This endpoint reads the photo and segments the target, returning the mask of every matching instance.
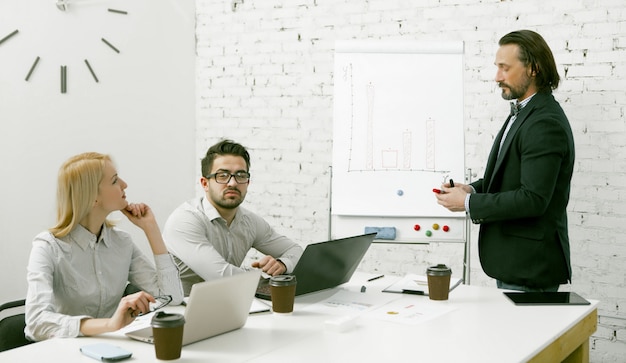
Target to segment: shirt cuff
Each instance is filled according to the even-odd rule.
[[[285,268],[285,273],[287,273],[287,265],[280,259],[276,259],[276,261],[282,264]]]
[[[470,204],[470,198],[471,194],[476,193],[476,192],[475,188],[471,185],[469,185],[472,190],[471,193],[466,194],[465,200],[464,203],[465,210],[469,218],[471,219],[469,202]]]
[[[282,256],[282,258],[276,260],[282,263],[285,267],[286,269],[285,274],[287,274],[292,273],[294,268],[295,268],[295,264],[293,263],[292,259],[288,258],[285,258],[285,256]]]
[[[83,319],[93,319],[93,317],[86,315],[82,315],[80,316],[73,316],[70,318],[72,322],[68,328],[67,333],[67,337],[82,337],[85,335],[80,331],[80,327]]]

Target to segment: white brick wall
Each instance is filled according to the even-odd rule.
[[[231,138],[251,148],[253,178],[246,206],[264,215],[280,231],[303,244],[325,240],[328,235],[328,216],[332,136],[333,46],[335,40],[356,39],[391,39],[425,41],[465,41],[465,95],[466,165],[480,176],[493,140],[503,121],[508,107],[501,99],[495,85],[493,60],[499,38],[509,31],[525,28],[536,30],[544,36],[554,52],[563,82],[555,94],[569,116],[577,146],[577,160],[569,209],[574,284],[566,288],[601,301],[598,328],[591,342],[591,362],[624,362],[626,355],[626,178],[626,23],[626,7],[623,0],[419,0],[372,0],[368,1],[312,0],[289,1],[245,0],[232,12],[230,1],[197,0],[197,48],[198,160],[209,145],[224,137]],[[363,261],[363,268],[397,274],[419,271],[442,257],[455,261],[452,269],[461,270],[462,248],[446,245],[417,246],[395,245],[375,245]],[[471,280],[473,284],[494,285],[482,272],[476,252],[477,230],[472,228],[472,259]]]

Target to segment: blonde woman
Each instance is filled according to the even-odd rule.
[[[57,222],[54,227],[37,235],[34,239],[27,270],[28,291],[26,301],[26,338],[36,341],[57,337],[89,336],[117,330],[131,323],[138,314],[148,312],[157,295],[170,295],[174,304],[181,303],[183,296],[178,271],[166,248],[154,215],[146,204],[129,204],[126,199],[125,191],[127,184],[120,178],[110,157],[99,153],[89,152],[72,157],[61,166],[58,178],[57,201]],[[154,255],[154,265],[133,242],[129,234],[114,227],[107,219],[109,213],[120,210],[130,221],[144,231]],[[122,296],[128,281],[143,291],[131,295]]]

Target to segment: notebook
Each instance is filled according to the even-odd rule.
[[[382,290],[384,292],[399,293],[429,296],[427,276],[410,273],[407,274],[401,279]],[[451,291],[463,282],[463,279],[459,278],[451,277],[449,285],[449,291]]]
[[[194,284],[191,290],[184,313],[185,321],[183,337],[183,346],[240,328],[246,323],[260,276],[260,270],[253,270],[245,273]],[[148,326],[137,330],[126,332],[128,337],[144,342],[153,343],[152,328]]]
[[[368,249],[377,233],[372,233],[310,244],[305,249],[294,269],[292,274],[296,276],[297,283],[296,288],[296,296],[325,289],[332,288],[349,281]],[[255,296],[262,299],[271,300],[269,285],[269,279],[261,279]]]

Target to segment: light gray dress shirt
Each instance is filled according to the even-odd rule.
[[[199,197],[183,203],[169,217],[163,229],[164,239],[179,268],[184,291],[187,296],[193,284],[239,273],[249,270],[249,266],[241,266],[249,250],[253,247],[260,252],[278,259],[286,266],[288,273],[292,272],[303,251],[302,247],[286,237],[277,233],[263,218],[239,206],[235,217],[229,226],[205,197]]]
[[[179,275],[171,254],[154,255],[155,266],[133,242],[129,234],[113,227],[104,227],[98,241],[96,236],[83,227],[79,225],[64,238],[56,238],[48,231],[40,233],[34,239],[27,270],[28,291],[26,301],[26,324],[25,333],[28,338],[35,341],[58,337],[75,337],[80,335],[80,320],[87,318],[108,318],[113,315],[123,295],[127,282],[155,296],[162,295],[172,295],[172,304],[178,304],[184,299]]]

